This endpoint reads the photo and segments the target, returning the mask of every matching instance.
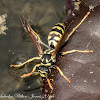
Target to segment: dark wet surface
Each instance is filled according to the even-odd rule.
[[[60,76],[59,72],[57,70],[53,70],[53,76],[51,76],[51,83],[54,89],[53,91],[50,90],[48,86],[48,85],[43,87],[45,88],[43,92],[45,92],[47,97],[44,99],[42,100],[47,100],[48,97],[51,100],[100,100],[100,52],[100,11],[99,2],[98,0],[95,2],[94,0],[91,2],[92,1],[83,0],[83,2],[80,9],[77,14],[78,14],[74,20],[73,25],[72,23],[70,30],[69,29],[68,34],[80,21],[87,12],[88,10],[88,5],[96,6],[93,11],[92,10],[90,14],[88,17],[84,22],[77,30],[74,35],[73,35],[65,46],[61,51],[66,51],[75,49],[82,50],[93,50],[93,53],[89,54],[79,53],[75,53],[69,54],[65,56],[58,56],[57,59],[57,65],[60,67],[64,74],[65,75],[71,80],[71,81],[70,85],[64,78]],[[48,83],[43,82],[46,84]],[[49,91],[49,92],[47,91],[48,89]]]

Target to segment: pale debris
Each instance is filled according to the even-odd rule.
[[[93,74],[93,72],[90,72],[90,74]]]
[[[70,15],[72,11],[70,10],[68,10],[68,17]]]
[[[52,100],[50,99],[54,98],[54,95],[49,95],[48,100]]]
[[[5,15],[1,15],[0,18],[0,34],[5,35],[7,34],[4,32],[4,31],[8,29],[5,24],[6,24],[6,20],[7,14],[3,14]]]
[[[85,79],[84,82],[87,82]]]
[[[90,5],[89,8],[90,11],[94,11],[94,7],[96,6]]]
[[[96,80],[95,80],[92,82],[96,83]]]

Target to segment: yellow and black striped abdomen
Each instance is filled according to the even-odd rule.
[[[48,36],[48,43],[50,47],[55,48],[58,42],[64,33],[65,27],[63,23],[57,23],[52,29]]]

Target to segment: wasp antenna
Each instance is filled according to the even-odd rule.
[[[47,78],[47,81],[49,86],[53,91],[53,88],[50,82],[49,78]]]

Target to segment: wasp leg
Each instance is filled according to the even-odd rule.
[[[78,25],[74,28],[73,29],[67,37],[66,40],[61,44],[64,45],[66,43],[76,30],[84,21],[88,16],[90,13],[90,11],[87,12],[87,13]]]
[[[66,77],[58,66],[56,68],[59,72],[62,77],[64,77],[70,84],[70,80]]]
[[[53,88],[50,82],[49,78],[47,78],[47,81],[49,86],[53,91]]]
[[[34,57],[21,64],[17,65],[10,65],[11,67],[15,67],[19,68],[26,64],[31,62],[32,61],[36,59],[40,59],[40,57]]]
[[[35,68],[40,66],[40,64],[37,64],[36,67],[35,65],[33,69],[30,73],[24,74],[20,77],[23,78],[31,76],[32,74],[36,74],[35,75],[39,73],[37,72],[38,73],[33,72],[37,69]]]
[[[94,51],[90,50],[86,51],[88,50],[81,51],[83,50],[72,50],[70,51],[62,52],[59,54],[64,55],[65,55],[69,53],[79,52],[84,53],[92,53]]]

